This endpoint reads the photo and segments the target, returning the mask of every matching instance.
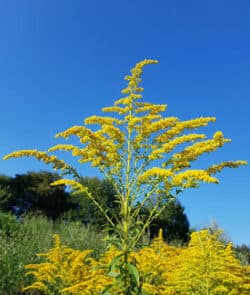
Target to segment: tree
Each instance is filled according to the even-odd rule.
[[[4,175],[0,175],[0,209],[2,209],[2,210],[6,207],[11,196],[9,185],[10,181],[10,177]]]
[[[140,283],[134,277],[133,267],[129,263],[129,254],[137,244],[146,229],[150,224],[166,207],[169,200],[173,199],[180,190],[192,187],[199,187],[200,182],[218,183],[218,179],[212,175],[227,167],[235,168],[245,164],[245,161],[225,162],[207,167],[203,169],[192,169],[192,165],[203,153],[213,152],[231,140],[224,138],[222,131],[217,131],[210,140],[204,134],[189,132],[215,121],[215,117],[204,117],[183,121],[175,117],[165,117],[161,114],[166,110],[166,105],[141,102],[143,89],[140,85],[143,68],[150,64],[156,64],[157,60],[146,60],[139,62],[131,71],[131,75],[124,77],[128,84],[126,88],[122,90],[123,97],[115,102],[113,106],[101,109],[105,112],[116,112],[116,117],[102,116],[92,116],[85,119],[83,125],[75,126],[57,134],[56,137],[68,138],[73,135],[78,136],[81,145],[61,144],[51,147],[48,151],[26,150],[14,152],[4,157],[4,159],[32,156],[48,164],[52,164],[54,169],[60,169],[64,174],[71,174],[75,179],[64,179],[56,181],[52,185],[69,185],[76,193],[83,192],[95,205],[100,210],[116,233],[117,239],[112,241],[121,249],[122,255],[115,260],[120,266],[122,271],[118,281],[123,285],[123,294],[140,293]],[[50,153],[62,150],[72,152],[73,156],[79,157],[79,163],[90,162],[93,167],[97,167],[114,185],[116,192],[116,200],[119,206],[119,213],[115,216],[116,223],[109,217],[108,208],[103,207],[87,188],[81,184],[79,173],[71,166]],[[160,196],[144,224],[139,219],[140,211],[144,209],[144,204],[154,195]],[[175,147],[184,145],[182,151],[174,153]],[[100,128],[91,129],[88,125],[96,125]],[[136,203],[136,209],[132,210]]]
[[[53,219],[57,218],[64,212],[73,207],[73,203],[70,202],[69,194],[65,190],[65,186],[52,187],[50,183],[59,179],[60,179],[59,174],[43,171],[41,172],[29,172],[25,174],[20,174],[13,177],[0,178],[0,185],[5,189],[3,190],[9,194],[4,206],[5,210],[14,212],[17,215],[30,212],[39,212]]]
[[[92,201],[87,198],[86,194],[85,192],[77,194],[73,194],[70,196],[71,202],[75,204],[74,208],[65,214],[64,217],[67,217],[72,220],[76,220],[80,221],[84,223],[93,225],[97,228],[102,229],[107,225],[107,221],[105,217],[98,209],[93,203]],[[114,187],[110,181],[106,179],[102,180],[96,177],[81,177],[80,182],[83,186],[87,187],[90,192],[101,205],[110,209],[108,213],[110,218],[113,219],[113,215],[115,214],[115,210],[119,210],[118,208],[118,204],[114,202],[115,200],[115,191]]]
[[[235,249],[236,252],[238,257],[243,265],[250,265],[250,246],[248,246],[244,244],[240,245],[242,246],[236,246]]]
[[[36,212],[42,213],[46,216],[54,219],[61,217],[65,219],[79,221],[89,225],[93,225],[99,229],[103,229],[107,224],[106,218],[101,213],[91,200],[87,198],[85,193],[76,195],[65,192],[64,187],[54,187],[49,184],[55,179],[59,179],[59,175],[44,171],[42,172],[29,172],[25,174],[16,175],[16,177],[0,176],[0,206],[2,200],[2,207],[7,211],[11,211],[18,215],[23,213]],[[158,233],[159,229],[163,229],[164,238],[169,242],[173,240],[180,240],[185,243],[188,238],[189,224],[183,208],[179,202],[172,201],[168,204],[161,214],[153,222],[150,226],[150,234],[151,238],[155,237]],[[81,177],[81,183],[88,188],[102,206],[108,207],[110,217],[115,222],[114,217],[116,210],[119,210],[118,205],[115,201],[115,191],[114,187],[110,181],[106,179],[100,179],[96,177]],[[141,213],[146,218],[150,215],[150,210],[146,207]]]
[[[157,236],[160,229],[162,229],[164,238],[168,243],[172,241],[180,241],[184,243],[188,242],[189,236],[189,222],[187,217],[184,211],[184,207],[178,201],[174,200],[171,202],[169,202],[165,208],[159,216],[155,219],[154,219],[150,225],[150,234],[152,238]]]

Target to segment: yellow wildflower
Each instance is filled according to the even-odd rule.
[[[115,123],[119,125],[120,123],[121,125],[122,121],[118,119],[112,117],[96,116],[92,116],[87,118],[84,120],[84,122],[86,125],[92,124],[107,125],[111,125]]]
[[[147,181],[150,177],[158,177],[166,179],[167,178],[174,175],[172,171],[169,168],[169,170],[157,167],[153,167],[153,168],[147,170],[139,176],[138,180],[141,182]]]
[[[101,131],[102,132],[105,134],[108,134],[113,141],[118,141],[119,143],[123,143],[125,140],[125,136],[123,132],[118,128],[114,126],[110,125],[103,126]]]
[[[75,189],[76,193],[82,192],[84,191],[88,191],[87,187],[84,186],[80,183],[74,180],[66,179],[60,179],[55,181],[50,184],[52,186],[65,185],[70,186],[74,191]]]
[[[213,183],[218,183],[218,179],[209,175],[209,173],[203,170],[187,170],[185,171],[174,175],[172,179],[172,185],[175,186],[183,186],[184,184],[184,187],[192,186],[192,181],[191,183],[187,182],[190,180],[206,182]]]
[[[149,156],[150,159],[155,159],[159,158],[160,155],[164,153],[168,153],[174,149],[177,145],[191,141],[194,141],[198,139],[202,139],[206,137],[204,134],[187,134],[189,135],[185,135],[178,137],[176,137],[172,140],[162,145],[163,146],[159,149],[156,149],[152,151],[152,152]]]
[[[47,164],[53,164],[53,168],[56,169],[60,169],[64,170],[70,167],[70,166],[66,164],[63,160],[59,160],[56,156],[52,155],[52,156],[49,155],[45,152],[34,150],[20,150],[22,151],[17,151],[9,154],[4,157],[3,159],[6,160],[11,158],[30,157],[34,157],[38,160],[40,161],[40,160]]]
[[[139,107],[135,110],[135,114],[136,113],[148,112],[153,115],[155,114],[159,114],[157,113],[165,111],[167,106],[165,105],[151,104],[147,104],[149,105],[145,105],[141,107]]]
[[[87,133],[92,133],[92,131],[91,130],[83,126],[75,126],[71,127],[62,132],[56,134],[55,137],[56,138],[62,137],[67,139],[68,138],[72,135],[77,135],[75,136],[81,137]]]
[[[124,107],[112,106],[110,107],[106,107],[102,108],[102,111],[105,112],[117,112],[119,115],[127,113],[129,111],[129,107]]]
[[[208,140],[196,143],[184,149],[182,152],[174,154],[172,158],[173,158],[174,166],[172,167],[179,169],[181,164],[182,169],[183,167],[183,162],[184,160],[187,164],[187,168],[189,166],[189,162],[192,161],[196,160],[200,155],[214,151],[220,147],[224,145],[224,143],[225,143],[232,141],[223,137],[223,133],[219,131],[218,131],[214,134],[213,138]]]
[[[247,165],[247,161],[237,160],[239,161],[226,161],[216,165],[213,165],[206,169],[206,171],[210,174],[214,174],[221,171],[222,169],[226,167],[233,168],[237,168],[241,165]]]
[[[209,122],[215,122],[217,118],[213,117],[199,117],[201,118],[191,119],[193,120],[182,121],[178,122],[174,127],[167,131],[157,137],[156,138],[155,140],[159,142],[165,142],[168,140],[181,133],[186,129],[194,129],[202,126],[206,126]]]

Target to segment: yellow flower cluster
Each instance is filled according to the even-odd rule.
[[[186,162],[186,167],[189,167],[190,163],[190,161],[193,161],[197,159],[200,155],[214,151],[220,147],[221,147],[226,143],[232,141],[229,139],[227,139],[223,137],[223,133],[221,131],[217,131],[214,135],[212,139],[196,143],[191,146],[185,148],[182,152],[174,154],[173,157],[174,165],[173,167],[177,170],[180,168],[184,168]]]
[[[92,131],[89,129],[83,126],[73,126],[62,132],[56,134],[55,137],[56,138],[62,137],[66,139],[73,135],[77,136],[81,138],[82,137],[86,134],[92,135]]]
[[[132,111],[133,109],[134,102],[142,97],[142,95],[138,93],[143,92],[143,88],[139,87],[140,82],[142,81],[141,78],[143,68],[147,65],[152,64],[158,63],[158,61],[148,59],[150,60],[145,60],[138,63],[136,65],[131,71],[131,75],[126,76],[125,78],[128,82],[128,83],[127,87],[122,90],[121,92],[126,95],[128,95],[119,99],[114,102],[114,106],[108,107],[101,109],[105,112],[116,112],[121,115],[122,114],[126,114]],[[140,111],[149,111],[150,114],[155,114],[161,111],[165,111],[165,106],[160,106],[151,104],[153,105],[145,107],[144,105],[145,109]],[[119,105],[124,105],[124,107],[120,107]]]
[[[140,113],[145,112],[149,112],[150,115],[154,115],[159,113],[160,112],[164,112],[166,109],[167,105],[152,104],[148,103],[146,104],[142,105],[144,106],[138,107],[135,111],[135,113],[139,114]]]
[[[250,288],[250,279],[249,275],[250,268],[241,266],[239,261],[233,252],[231,242],[227,245],[222,244],[219,240],[220,231],[217,231],[212,234],[207,230],[200,230],[202,231],[192,233],[190,242],[187,248],[182,249],[181,254],[177,257],[176,262],[178,266],[169,279],[168,284],[169,292],[163,293],[164,294],[213,294],[217,295],[224,294],[231,294],[240,295],[249,294]]]
[[[90,250],[86,250],[82,251],[69,248],[62,245],[59,236],[55,234],[54,239],[54,247],[46,253],[38,254],[46,259],[45,263],[37,264],[32,264],[26,265],[26,269],[29,270],[26,275],[32,275],[37,281],[23,289],[26,291],[34,289],[43,291],[46,294],[55,294],[59,292],[58,294],[86,294],[84,295],[100,294],[105,285],[112,283],[112,279],[105,275],[103,270],[93,270],[96,265],[96,261],[88,256],[93,252]]]
[[[239,261],[233,252],[231,242],[227,245],[222,244],[219,240],[220,231],[211,233],[207,230],[201,231],[192,233],[190,242],[187,247],[179,248],[170,246],[163,241],[161,233],[152,243],[150,246],[144,247],[137,251],[132,252],[130,256],[129,261],[134,263],[139,272],[141,287],[151,295],[172,295],[213,294],[217,295],[224,294],[246,295],[250,292],[250,268],[241,266]],[[107,273],[111,261],[121,253],[116,248],[112,247],[97,260],[90,257],[91,251],[87,250],[82,251],[76,250],[63,246],[60,241],[59,236],[55,235],[55,246],[46,253],[40,255],[44,257],[46,261],[42,263],[27,265],[28,275],[32,275],[35,279],[34,283],[23,290],[42,290],[45,294],[49,294],[48,289],[56,294],[79,295],[101,294],[104,289],[115,281],[114,277],[119,274],[119,268],[113,269],[112,273]],[[122,294],[117,285],[109,290],[109,295]]]
[[[98,124],[102,126],[103,125],[111,125],[111,126],[115,123],[119,125],[122,124],[122,121],[118,119],[111,117],[96,116],[92,116],[87,118],[84,120],[85,125],[94,124]]]
[[[115,126],[112,124],[121,124],[122,121],[117,119],[108,117],[93,116],[85,119],[85,124],[98,124],[102,126],[101,129],[95,132],[84,126],[74,126],[64,131],[57,134],[56,137],[62,137],[67,138],[72,135],[75,135],[79,137],[81,143],[87,145],[83,148],[78,148],[77,146],[69,145],[57,145],[49,149],[49,152],[59,150],[67,150],[72,151],[72,156],[80,156],[79,162],[82,163],[87,162],[91,162],[92,166],[103,166],[101,165],[111,166],[116,162],[118,167],[120,163],[120,157],[118,153],[118,150],[124,142],[125,140],[124,134]]]
[[[148,115],[140,117],[136,117],[131,115],[127,115],[125,119],[128,123],[128,128],[132,130],[135,127],[137,130],[139,134],[139,135],[143,136],[142,130],[144,130],[145,131],[148,126],[153,123],[152,122],[153,120],[160,119],[161,117],[161,115]]]
[[[240,161],[226,161],[216,165],[212,165],[212,166],[206,169],[206,171],[210,174],[214,174],[221,171],[222,169],[226,167],[233,168],[237,168],[242,165],[247,165],[247,162],[245,161],[238,160]]]
[[[218,183],[218,179],[214,177],[210,176],[208,172],[203,170],[187,170],[185,171],[177,174],[176,173],[172,179],[172,185],[174,186],[191,187],[196,186],[198,180],[199,181],[211,183]]]
[[[165,169],[157,167],[154,167],[147,170],[138,177],[138,180],[141,182],[145,182],[149,180],[149,178],[154,177],[158,177],[163,179],[167,179],[169,177],[174,175],[172,171],[170,170]]]
[[[107,134],[113,141],[114,142],[118,142],[119,144],[123,144],[125,141],[125,136],[123,132],[118,128],[114,126],[109,126],[105,125],[105,127],[104,125],[100,131],[103,135]]]
[[[189,135],[184,135],[179,137],[175,137],[174,139],[167,142],[168,143],[163,144],[161,148],[153,150],[153,151],[149,156],[149,158],[153,160],[161,157],[162,154],[167,153],[168,153],[173,150],[176,146],[181,144],[184,143],[197,140],[200,139],[204,139],[206,136],[203,134],[187,134]]]
[[[52,186],[64,185],[69,186],[77,193],[85,191],[89,190],[88,189],[78,182],[74,180],[66,179],[60,179],[55,181],[50,184]]]
[[[181,133],[186,129],[194,129],[200,127],[205,126],[210,122],[215,122],[217,118],[213,117],[199,117],[201,118],[192,119],[190,120],[177,122],[175,126],[174,124],[174,127],[160,135],[156,137],[156,141],[163,143],[171,139],[177,135]]]
[[[218,179],[214,177],[211,176],[207,171],[203,170],[190,170],[190,169],[183,172],[177,173],[179,174],[175,173],[170,169],[166,169],[157,167],[154,167],[147,170],[138,177],[138,181],[142,183],[146,183],[146,182],[150,181],[151,178],[157,178],[167,184],[167,183],[171,185],[171,187],[182,187],[186,188],[191,187],[195,187],[201,182],[214,183],[218,183]]]
[[[142,121],[140,126],[136,128],[138,133],[135,140],[142,141],[150,137],[150,135],[159,131],[167,128],[174,125],[178,119],[179,118],[174,117],[162,118],[162,116],[158,115],[149,115],[144,117],[144,121]],[[153,121],[153,122],[150,120],[156,120],[154,119],[160,119],[157,121]]]
[[[56,156],[52,155],[52,156],[46,154],[48,153],[44,152],[43,152],[35,150],[20,150],[22,151],[17,151],[9,154],[4,157],[3,159],[6,160],[11,158],[30,157],[35,157],[37,160],[42,161],[47,164],[53,164],[53,168],[56,170],[59,169],[64,170],[70,167],[70,166],[66,164],[63,160],[59,160]]]
[[[200,182],[218,183],[218,180],[210,175],[226,167],[235,167],[246,164],[246,161],[226,162],[201,170],[191,170],[191,163],[203,154],[214,151],[231,140],[224,138],[222,132],[216,132],[212,139],[204,140],[205,134],[186,134],[186,132],[208,124],[215,121],[215,117],[203,117],[185,121],[181,121],[176,117],[164,117],[160,113],[166,111],[166,105],[161,105],[137,101],[142,98],[143,89],[139,86],[144,66],[157,63],[157,60],[145,60],[138,63],[131,71],[131,75],[124,77],[128,82],[127,87],[121,91],[126,96],[115,101],[113,106],[104,108],[103,112],[116,112],[122,119],[104,116],[93,116],[86,118],[82,126],[74,126],[57,134],[55,138],[62,137],[66,139],[73,135],[79,137],[80,147],[72,145],[62,144],[51,147],[47,152],[66,151],[71,151],[73,156],[78,156],[80,163],[90,162],[92,166],[97,167],[109,179],[113,182],[116,189],[116,200],[119,204],[121,209],[117,216],[119,226],[115,226],[107,213],[108,209],[102,207],[102,203],[76,181],[64,179],[53,183],[53,185],[69,185],[78,193],[84,191],[85,193],[104,215],[116,233],[119,242],[123,247],[124,262],[123,266],[125,294],[130,292],[130,283],[127,279],[131,270],[136,273],[133,263],[129,264],[127,259],[131,248],[135,245],[153,218],[157,215],[157,211],[164,208],[161,204],[150,212],[150,217],[142,227],[139,223],[133,224],[134,220],[138,217],[144,203],[154,194],[161,192],[163,185],[172,193],[172,188],[181,187],[185,188],[198,186]],[[174,289],[170,292],[171,275],[180,262],[169,265],[165,258],[175,251],[162,245],[160,250],[156,250],[152,244],[148,249],[143,249],[135,253],[133,259],[138,260],[137,264],[142,274],[141,282],[151,294],[171,294],[186,295],[193,294],[187,290],[175,293]],[[64,278],[64,260],[60,260],[60,247],[56,245],[55,255],[59,260],[62,266],[55,266],[50,262],[35,270],[42,273],[40,278],[32,287],[46,287],[42,275],[46,271],[51,274],[55,274],[55,281],[59,280],[63,287],[54,293],[67,294],[100,294],[99,290],[105,287],[107,282],[113,282],[112,278],[106,276],[104,271],[90,268],[94,265],[99,265],[103,259],[107,259],[115,251],[106,252],[107,257],[94,262],[88,259],[88,263],[83,263],[83,277],[77,281],[74,279]],[[55,169],[61,169],[76,176],[78,171],[52,155],[35,150],[26,150],[8,154],[5,159],[27,156],[32,156],[49,164],[53,164]],[[171,154],[178,145],[195,142],[196,143],[184,147],[182,151]],[[138,276],[134,274],[135,280],[133,287],[139,289]],[[161,159],[157,164],[163,168],[153,167],[152,161]],[[133,210],[133,205],[138,200],[142,201],[135,210]],[[112,289],[115,295],[120,293],[119,289]],[[204,294],[202,289],[193,293],[195,294]],[[94,130],[86,127],[95,123]],[[78,253],[84,260],[87,255]],[[66,251],[63,259],[68,260]],[[45,280],[53,281],[54,279],[49,279],[45,276]],[[79,261],[75,257],[72,263]],[[70,267],[66,271],[70,273]],[[52,287],[57,288],[55,283]]]
[[[133,102],[137,99],[143,98],[141,94],[136,94],[132,93],[127,96],[119,99],[114,102],[115,107],[116,106],[121,104],[122,105],[126,105],[128,109],[128,110],[132,110],[132,106],[131,106]]]
[[[106,107],[102,108],[102,111],[105,112],[115,112],[119,114],[120,115],[125,114],[129,111],[129,107],[124,107],[113,106],[109,107]]]
[[[73,156],[79,156],[84,157],[86,156],[86,152],[85,149],[81,149],[73,145],[65,144],[60,144],[53,146],[47,150],[49,151],[47,152],[62,151],[71,151]]]
[[[142,61],[136,64],[136,65],[131,71],[131,75],[125,77],[125,80],[129,81],[128,86],[124,89],[122,91],[123,94],[125,94],[137,92],[141,92],[143,89],[138,87],[138,86],[141,81],[142,69],[143,71],[144,66],[151,64],[155,64],[159,62],[156,60],[155,60],[146,59]]]

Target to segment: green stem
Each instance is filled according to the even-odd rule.
[[[89,198],[96,206],[103,214],[107,220],[111,225],[112,227],[116,227],[115,226],[113,222],[107,214],[105,210],[102,207],[95,199],[89,191],[85,190],[84,192],[86,193]]]
[[[131,157],[131,137],[132,133],[131,129],[127,126],[127,152],[126,150],[127,155],[127,159],[125,175],[125,192],[122,206],[123,224],[123,243],[122,248],[124,256],[124,263],[125,275],[124,280],[125,294],[128,294],[129,289],[130,285],[130,277],[128,269],[128,265],[129,247],[129,241],[130,219],[130,214],[131,208],[129,207],[130,189]],[[132,111],[130,109],[129,113],[130,117],[132,115]]]
[[[139,240],[145,231],[148,226],[149,226],[153,219],[160,215],[166,207],[167,206],[167,202],[164,206],[162,206],[159,211],[159,206],[162,200],[160,200],[150,212],[150,214],[143,226],[141,230],[136,237],[134,241],[134,245],[136,245],[136,244]],[[157,211],[158,210],[158,213]]]

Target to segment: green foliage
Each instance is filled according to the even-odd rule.
[[[237,256],[240,260],[242,265],[250,265],[250,247],[244,244],[243,245],[235,247],[235,249],[234,249],[237,255]]]
[[[41,259],[35,254],[47,251],[52,245],[53,240],[52,238],[53,234],[57,233],[61,235],[62,240],[65,244],[69,245],[75,249],[94,249],[94,254],[93,255],[97,257],[100,253],[104,251],[104,245],[101,241],[103,236],[94,231],[92,228],[88,228],[78,223],[73,222],[63,223],[55,223],[51,220],[45,217],[32,215],[24,217],[19,221],[16,221],[14,216],[0,212],[0,295],[12,295],[21,294],[21,289],[30,283],[30,278],[25,276],[24,265],[31,263],[39,263]]]
[[[5,213],[1,211],[0,212],[0,235],[3,234],[7,236],[10,236],[19,229],[19,224],[15,217],[11,214],[9,213]]]
[[[79,222],[55,222],[53,230],[53,234],[55,233],[59,234],[63,243],[67,245],[72,248],[81,250],[86,249],[92,249],[93,251],[92,256],[97,257],[104,251],[105,247],[105,243],[102,242],[104,235],[103,233],[97,231],[95,227],[89,226],[85,226]]]
[[[73,195],[65,192],[63,186],[53,187],[49,185],[50,181],[60,178],[57,174],[44,171],[42,172],[30,172],[26,174],[17,175],[12,178],[4,175],[0,177],[0,183],[6,192],[11,191],[11,197],[5,206],[18,208],[26,212],[39,212],[54,219],[57,217],[65,221],[76,221],[89,226],[93,226],[98,230],[102,230],[107,224],[107,220],[89,198],[83,193],[77,195]],[[188,221],[183,208],[180,203],[174,201],[169,203],[162,213],[155,219],[150,227],[150,234],[151,238],[156,236],[160,228],[163,228],[164,237],[168,242],[172,241],[176,241],[186,242],[188,237],[189,227]],[[118,205],[115,201],[115,191],[114,187],[110,181],[106,179],[101,180],[96,177],[81,177],[81,183],[88,188],[102,206],[109,208],[109,217],[115,222],[113,215],[119,210]],[[150,210],[145,206],[145,210],[142,213],[145,218],[148,218]]]
[[[30,218],[22,221],[19,225],[17,229],[12,231],[10,235],[5,235],[3,231],[1,234],[1,242],[0,259],[1,263],[0,288],[0,294],[17,294],[27,281],[27,279],[24,275],[24,265],[31,262],[37,263],[39,260],[36,256],[37,251],[51,247],[51,238],[48,234],[52,232],[52,223],[41,217],[35,218]]]
[[[167,204],[165,208],[162,212],[150,225],[150,230],[151,238],[156,237],[160,229],[163,229],[163,235],[164,239],[168,242],[175,242],[179,241],[183,243],[187,242],[189,238],[189,222],[185,213],[184,214],[184,209],[180,202],[173,200]]]
[[[55,219],[59,217],[59,215],[73,207],[73,203],[70,203],[69,193],[66,192],[64,186],[52,187],[50,183],[60,178],[58,174],[45,171],[40,172],[29,172],[25,174],[16,175],[15,177],[6,177],[4,176],[0,177],[0,206],[1,204],[1,187],[5,192],[5,196],[8,192],[8,198],[4,202],[4,209],[14,211],[18,215],[29,212],[40,212],[46,216]]]
[[[70,199],[75,208],[63,214],[63,217],[71,220],[75,220],[83,222],[84,224],[93,225],[99,229],[103,229],[104,226],[107,225],[107,221],[105,217],[98,209],[95,205],[86,195],[84,192],[79,194],[71,194]],[[96,177],[91,178],[89,177],[83,177],[79,180],[82,185],[86,186],[99,203],[103,206],[107,206],[110,210],[110,218],[113,219],[113,216],[118,207],[116,202],[114,202],[115,198],[115,190],[111,182],[106,179],[101,180]]]
[[[188,241],[189,231],[189,225],[188,218],[184,212],[184,208],[178,201],[174,200],[167,204],[165,208],[160,215],[155,218],[149,228],[149,231],[151,239],[157,236],[158,232],[162,227],[164,239],[169,242],[176,242],[185,243]],[[79,221],[89,224],[100,230],[107,226],[107,220],[93,203],[93,202],[86,197],[84,193],[73,195],[70,196],[72,202],[76,204],[76,208],[66,212],[63,216],[64,219]],[[115,190],[111,182],[107,179],[101,180],[97,178],[83,177],[85,178],[81,178],[81,183],[89,189],[99,203],[109,208],[109,217],[115,222],[113,215],[118,211],[118,205],[115,201]],[[141,212],[141,219],[143,220],[147,219],[150,213],[150,208],[148,203]]]
[[[0,175],[0,209],[3,209],[8,202],[9,198],[10,200],[11,195],[9,187],[10,177],[4,175]]]

